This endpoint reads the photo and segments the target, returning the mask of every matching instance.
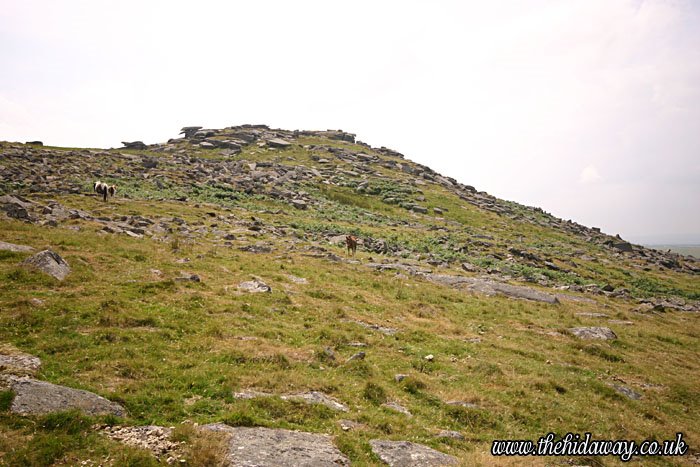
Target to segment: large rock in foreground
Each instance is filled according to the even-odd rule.
[[[50,250],[44,250],[26,259],[22,264],[26,266],[32,267],[52,276],[58,280],[63,280],[71,271],[71,270],[67,262],[58,254]]]
[[[419,444],[403,441],[395,441],[373,440],[370,443],[373,453],[377,455],[382,461],[392,467],[431,467],[455,465],[459,462],[456,458]]]
[[[228,434],[226,457],[227,466],[271,466],[327,467],[350,466],[349,460],[333,445],[331,437],[326,435],[278,429],[239,427],[232,427],[222,424],[203,425],[203,429]]]
[[[10,378],[9,383],[9,388],[15,395],[11,407],[13,413],[25,415],[40,415],[77,409],[88,415],[108,415],[123,416],[127,413],[122,406],[91,392],[71,388],[29,378]]]

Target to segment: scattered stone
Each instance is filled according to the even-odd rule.
[[[67,262],[58,254],[50,250],[44,250],[26,259],[22,264],[39,270],[55,278],[60,281],[64,279],[71,271],[71,270]]]
[[[433,467],[449,465],[456,465],[458,462],[455,457],[445,454],[423,445],[404,441],[371,440],[370,445],[374,454],[391,467]]]
[[[617,392],[622,394],[633,400],[638,400],[642,398],[642,395],[627,387],[622,385],[614,384],[609,385],[614,388]]]
[[[604,313],[590,312],[580,312],[575,314],[577,316],[593,318],[603,318],[608,316],[608,315]]]
[[[399,383],[409,376],[410,375],[404,374],[396,374],[394,377],[395,382]]]
[[[246,245],[248,246],[239,247],[239,251],[244,251],[252,253],[269,253],[273,250],[270,246],[266,245]]]
[[[482,409],[476,404],[459,400],[451,400],[444,403],[447,405],[460,407],[472,409]]]
[[[391,402],[383,403],[381,406],[391,410],[405,415],[409,417],[412,417],[412,413],[406,408],[398,403],[393,401],[389,401]]]
[[[363,321],[353,321],[357,324],[368,329],[374,330],[388,335],[393,335],[399,331],[395,328],[386,327],[374,324],[362,322]]]
[[[308,283],[308,279],[299,277],[289,274],[286,276],[293,282],[299,284],[306,284]]]
[[[150,451],[157,459],[165,459],[168,464],[179,463],[185,462],[184,454],[181,452],[184,443],[172,441],[171,439],[173,428],[157,426],[107,426],[100,428],[101,433],[114,440],[130,446]]]
[[[29,252],[34,251],[34,248],[30,246],[13,244],[0,241],[0,251],[25,252]]]
[[[424,358],[425,360],[431,362],[434,360],[434,356],[431,354],[424,356]]]
[[[45,305],[45,301],[41,299],[34,297],[35,298],[31,298],[29,301],[33,306],[40,307]]]
[[[616,334],[610,329],[606,327],[578,327],[576,328],[570,328],[569,331],[574,335],[579,338],[588,340],[593,339],[608,340],[612,340],[617,339]]]
[[[611,324],[624,325],[634,325],[634,322],[627,320],[621,320],[611,319],[607,321]]]
[[[196,274],[181,271],[179,277],[175,278],[175,280],[180,281],[184,281],[201,282],[201,277]]]
[[[364,352],[358,352],[351,356],[347,361],[349,362],[355,360],[364,360],[366,356],[366,353]]]
[[[338,422],[340,426],[343,431],[350,431],[364,428],[365,426],[364,424],[350,420],[339,420]]]
[[[15,394],[11,407],[13,413],[25,415],[39,415],[64,411],[71,409],[78,409],[88,415],[113,415],[121,417],[126,415],[125,409],[120,405],[91,392],[71,388],[33,379],[26,377],[12,378],[10,382],[10,388]]]
[[[273,291],[270,286],[261,281],[256,279],[257,280],[247,281],[243,282],[238,285],[238,289],[245,292],[254,293],[268,292],[269,293]]]
[[[239,427],[231,427],[220,423],[202,426],[204,430],[225,433],[228,437],[227,441],[226,460],[228,465],[243,466],[275,466],[328,467],[349,466],[351,462],[333,445],[331,436],[318,434],[278,429]]]
[[[474,273],[479,272],[482,270],[480,268],[470,263],[464,262],[462,264],[461,262],[461,267],[464,271],[468,272],[472,272]]]
[[[458,440],[464,440],[465,438],[463,434],[457,431],[442,430],[435,436],[438,438],[446,438]]]

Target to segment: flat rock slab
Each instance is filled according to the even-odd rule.
[[[26,259],[22,264],[23,265],[37,269],[59,280],[63,280],[71,271],[71,270],[67,262],[58,254],[50,250],[44,250]]]
[[[28,415],[40,415],[64,411],[72,409],[78,409],[88,415],[104,415],[111,414],[119,417],[126,415],[125,409],[120,405],[91,392],[71,388],[29,378],[13,378],[10,382],[10,388],[15,394],[11,407],[13,413]]]
[[[327,435],[278,429],[239,427],[231,427],[221,423],[202,426],[202,429],[229,434],[227,450],[225,456],[226,465],[240,467],[260,467],[264,466],[277,467],[299,466],[304,467],[325,467],[350,466],[350,461],[332,444],[332,438]]]
[[[23,245],[19,245],[0,241],[0,250],[4,251],[21,252],[29,252],[34,251],[34,247]]]
[[[617,335],[610,329],[606,327],[579,327],[575,328],[570,328],[569,330],[572,334],[581,339],[585,339],[589,340],[593,339],[608,340],[612,340],[617,339]]]
[[[391,467],[431,467],[451,465],[455,465],[459,462],[455,457],[445,454],[423,445],[404,441],[393,441],[371,440],[370,445],[374,454]]]
[[[553,304],[559,303],[558,299],[555,295],[540,291],[524,286],[518,286],[485,279],[443,274],[426,274],[425,278],[432,282],[457,288],[464,288],[479,293],[491,296],[498,294],[513,298],[530,300]]]

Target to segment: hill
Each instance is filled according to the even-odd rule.
[[[414,445],[381,445],[389,441],[411,441],[472,465],[509,461],[489,455],[492,439],[537,439],[547,433],[590,432],[598,439],[673,439],[681,431],[690,447],[698,445],[699,262],[696,258],[645,248],[531,207],[499,199],[413,162],[389,148],[372,148],[343,131],[287,131],[246,124],[219,130],[185,127],[181,137],[154,146],[132,141],[119,150],[58,148],[2,142],[0,152],[0,264],[0,363],[6,387],[0,394],[0,456],[7,464],[156,463],[156,458],[140,448],[151,448],[163,463],[181,458],[196,466],[227,457],[235,463],[234,442],[257,446],[268,431],[230,431],[232,427],[263,427],[332,435],[320,442],[339,463],[406,465],[390,458],[417,449]],[[91,401],[93,409],[55,414],[53,410],[18,410],[36,391],[46,395],[58,385],[97,393],[120,407]],[[70,272],[60,281],[22,263],[47,248],[65,260]],[[92,191],[95,180],[117,185],[117,195],[104,201]],[[343,242],[350,233],[360,239],[357,255],[348,257]],[[218,438],[194,427],[217,422]],[[577,463],[610,463],[611,457],[578,458]],[[684,459],[649,458],[650,463],[680,462]],[[552,462],[557,458],[528,458],[534,463]],[[123,448],[124,438],[139,448]],[[294,437],[292,449],[306,442]]]

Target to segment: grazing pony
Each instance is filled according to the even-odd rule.
[[[346,236],[347,255],[349,256],[352,251],[352,256],[355,256],[356,251],[359,238],[353,235]]]
[[[112,197],[116,194],[117,189],[115,185],[108,185],[98,180],[94,184],[94,191],[99,194],[103,196],[103,201],[106,201],[108,195]]]

